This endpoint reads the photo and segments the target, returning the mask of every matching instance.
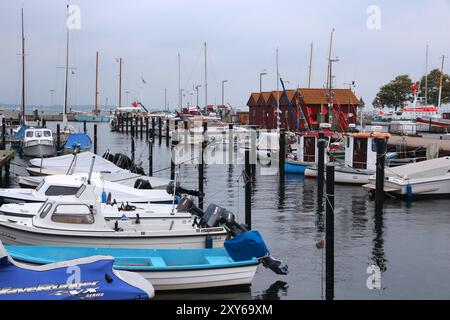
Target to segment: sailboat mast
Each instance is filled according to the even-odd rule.
[[[279,132],[280,128],[280,108],[279,99],[280,101],[279,92],[279,78],[280,80],[278,61],[278,48],[276,48],[276,73],[277,77],[276,82],[277,100],[277,108],[276,112],[277,114],[276,118],[277,122],[277,132]]]
[[[329,50],[328,61],[328,68],[327,83],[327,87],[330,91],[331,94],[332,84],[332,61],[331,57],[332,53],[332,49],[333,39],[334,29],[333,29],[330,36]]]
[[[438,105],[438,109],[441,105],[442,91],[444,71],[444,67],[445,55],[442,56],[441,71],[439,87]]]
[[[97,114],[98,112],[98,92],[98,73],[99,57],[98,50],[96,53],[96,71],[95,88],[95,101],[94,110],[94,114]]]
[[[312,68],[313,51],[313,42],[311,42],[310,47],[310,57],[309,64],[308,81],[308,88],[311,88],[311,84]]]
[[[25,112],[25,46],[24,25],[24,21],[23,8],[22,8],[21,12],[21,16],[22,36],[22,104],[22,124],[24,125],[26,121]]]
[[[428,102],[428,60],[429,50],[429,46],[427,43],[426,48],[426,55],[425,72],[425,106],[427,106]]]
[[[122,89],[122,58],[119,58],[119,86],[118,101],[118,105],[120,109],[122,106],[122,95],[121,97]]]
[[[180,112],[182,112],[182,100],[181,83],[181,56],[179,52],[178,55],[178,105],[179,103]]]
[[[69,58],[69,28],[66,27],[66,56],[65,75],[65,83],[64,102],[64,115],[67,114],[68,90],[68,72],[69,66],[68,68]],[[67,18],[69,15],[69,5],[67,5]]]
[[[207,80],[207,44],[205,41],[204,46],[204,52],[205,72],[204,78],[205,84],[205,112],[207,112],[208,101],[207,86],[208,85]]]

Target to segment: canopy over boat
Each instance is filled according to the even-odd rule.
[[[81,132],[82,133],[71,133],[68,138],[64,145],[64,148],[69,149],[73,149],[80,148],[78,149],[83,150],[90,149],[92,146],[92,142],[90,137],[86,134]]]

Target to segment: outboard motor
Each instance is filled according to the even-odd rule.
[[[198,197],[201,195],[202,195],[201,192],[194,190],[186,189],[182,187],[181,187],[179,182],[177,182],[176,187],[177,188],[174,188],[175,184],[174,181],[170,181],[166,188],[167,193],[173,195],[174,195],[174,192],[178,195],[180,196],[184,194],[185,194]]]
[[[134,188],[139,189],[153,189],[149,181],[147,180],[142,179],[138,179],[135,181]]]
[[[115,161],[114,160],[114,154],[111,154],[109,150],[108,150],[103,154],[102,158],[103,158],[111,162]]]

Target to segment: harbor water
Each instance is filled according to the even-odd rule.
[[[450,199],[416,201],[409,206],[404,202],[396,200],[386,200],[383,215],[375,216],[373,203],[362,187],[337,185],[335,189],[335,299],[450,299],[450,247],[447,242],[450,237]],[[261,232],[273,256],[286,262],[289,267],[289,274],[285,276],[278,275],[260,266],[251,287],[221,290],[203,290],[157,294],[156,299],[321,299],[324,295],[325,263],[325,251],[316,244],[324,238],[324,212],[318,211],[316,181],[297,175],[286,175],[284,183],[280,183],[278,175],[260,175],[261,168],[258,164],[253,178],[252,197],[252,227]],[[244,222],[244,184],[242,180],[243,164],[230,165],[205,165],[205,204],[215,203],[235,213],[240,222]],[[114,132],[110,132],[109,123],[98,123],[98,155],[107,150],[131,154],[131,135]],[[170,149],[166,146],[164,136],[161,145],[155,137],[153,170],[155,176],[168,178],[170,171]],[[193,163],[179,166],[178,179],[183,187],[196,189],[198,179],[197,168]],[[136,159],[142,161],[144,170],[148,172],[148,145],[145,139],[136,138]],[[28,159],[16,157],[11,168],[11,176],[8,185],[15,186],[15,174],[24,175]],[[380,267],[380,287],[374,288],[368,285],[368,280],[373,274],[374,266]],[[93,137],[93,124],[87,123],[88,133]],[[47,122],[48,127],[55,130],[57,123]],[[82,129],[83,123],[71,123],[78,129]]]

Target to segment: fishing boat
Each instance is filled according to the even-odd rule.
[[[29,128],[25,130],[24,134],[22,150],[25,156],[42,158],[43,157],[50,157],[56,155],[56,149],[54,143],[54,139],[51,130],[46,128]]]
[[[0,203],[41,203],[46,201],[50,197],[65,197],[66,199],[77,200],[76,196],[88,179],[88,174],[83,174],[63,175],[53,175],[43,177],[40,184],[35,189],[23,188],[5,188],[0,189]],[[105,181],[99,173],[97,172],[91,174],[90,183],[94,186],[93,191],[96,198],[100,200],[103,194],[115,200],[119,203],[124,202],[136,203],[171,204],[173,201],[173,195],[168,194],[167,191],[158,189],[138,189],[126,186],[113,182]]]
[[[70,133],[67,139],[62,147],[63,153],[67,154],[71,154],[74,152],[80,153],[81,152],[90,151],[92,147],[92,141],[90,137],[85,133],[79,132],[72,132],[74,133]]]
[[[395,197],[408,199],[419,198],[444,197],[450,195],[450,157],[439,158],[405,165],[400,167],[392,168],[385,172],[384,192]],[[375,192],[375,176],[370,176],[369,183],[362,186],[365,190],[371,193]]]
[[[37,266],[29,265],[15,261],[5,249],[0,241],[0,300],[121,300],[148,299],[154,297],[154,289],[151,284],[136,273],[113,269],[114,259],[110,256],[87,256],[69,260],[63,259],[56,262]]]
[[[359,185],[368,184],[370,175],[375,175],[377,154],[376,149],[376,139],[380,138],[387,139],[391,136],[386,133],[379,132],[380,128],[378,127],[372,127],[373,132],[363,133],[354,133],[350,134],[345,137],[345,158],[344,162],[336,161],[335,172],[335,183]],[[316,178],[318,174],[317,165],[313,165],[306,168],[304,176]]]
[[[285,161],[285,172],[288,173],[300,174],[304,174],[307,167],[317,164],[318,156],[318,146],[317,142],[319,138],[319,132],[308,132],[297,135],[297,144],[298,146],[295,152],[289,153]],[[330,132],[324,132],[324,138],[326,141],[326,148],[330,147],[329,146],[330,140],[332,133]],[[328,156],[329,155],[325,154],[325,162],[328,162]]]

